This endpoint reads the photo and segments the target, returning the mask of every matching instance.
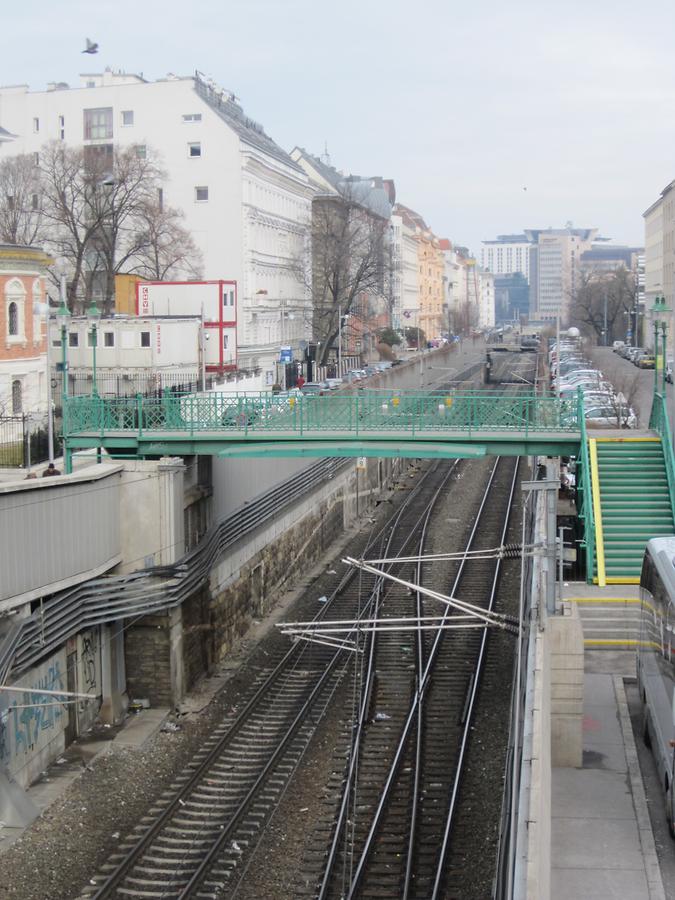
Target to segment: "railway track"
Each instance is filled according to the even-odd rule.
[[[445,863],[475,701],[485,654],[487,629],[454,631],[429,630],[401,634],[375,633],[370,643],[371,667],[364,670],[360,690],[361,710],[332,826],[308,849],[306,869],[298,889],[303,895],[320,898],[441,898],[447,882]],[[478,506],[465,552],[494,548],[502,544],[517,476],[517,465],[499,459],[492,469]],[[446,573],[432,573],[428,564],[417,563],[415,574],[425,586],[441,580],[452,585],[450,594],[489,609],[493,604],[498,576],[497,560],[461,561],[448,583]],[[409,616],[439,615],[439,604],[419,594],[415,597],[388,597],[379,620],[385,627],[387,617]]]
[[[261,674],[258,684],[238,716],[218,727],[185,772],[158,800],[80,896],[89,900],[117,897],[171,898],[223,896],[232,890],[270,814],[274,811],[303,755],[326,708],[353,661],[352,654],[327,646],[297,643],[269,672]],[[410,542],[421,518],[428,515],[441,484],[446,483],[457,463],[447,466],[432,465],[385,527],[370,542],[369,552],[393,556],[410,551]],[[383,580],[349,571],[317,617],[336,614],[343,618],[356,618],[378,604]]]

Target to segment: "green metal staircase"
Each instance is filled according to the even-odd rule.
[[[595,529],[595,562],[592,580],[601,584],[639,583],[643,555],[647,539],[660,535],[675,533],[675,527],[669,481],[661,438],[656,436],[644,438],[599,438],[589,437]]]

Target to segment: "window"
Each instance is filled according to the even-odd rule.
[[[150,331],[143,331],[140,333],[141,345],[142,348],[150,348]]]
[[[229,306],[234,307],[234,290],[227,291],[226,289],[223,289],[223,306],[225,307]]]
[[[18,304],[14,302],[9,303],[8,318],[8,334],[11,336],[19,336],[19,315]]]
[[[96,82],[92,80],[90,80],[86,82],[86,87],[89,88],[95,88],[96,86]]]
[[[223,349],[226,350],[228,349],[228,335],[223,335]]]
[[[40,129],[40,121],[38,117],[34,117],[33,120],[33,131],[34,133],[38,133]]]
[[[69,332],[69,347],[73,348],[77,348],[79,345],[79,336],[77,332]]]
[[[12,381],[12,415],[18,415],[22,413],[22,384],[20,380],[17,379]]]
[[[145,145],[136,145],[136,156],[141,159],[145,159],[147,155],[147,149]]]
[[[92,329],[87,332],[87,346],[92,349],[94,346],[98,346],[98,340],[94,341],[94,333]]]
[[[126,110],[121,112],[122,120],[122,126],[130,126],[134,125],[134,111],[130,110]]]
[[[39,152],[34,152],[33,155],[33,162],[34,166],[39,166],[40,162]]]
[[[195,202],[204,202],[208,201],[209,197],[209,191],[208,186],[196,186],[195,189]]]
[[[182,119],[184,123],[192,123],[199,122],[202,120],[202,116],[199,112],[194,114],[183,114]]]
[[[160,212],[163,211],[164,207],[163,198],[163,190],[160,186],[160,188],[158,188],[158,207]]]
[[[113,135],[113,111],[111,107],[106,108],[88,109],[84,109],[84,140],[90,140],[112,139]]]
[[[114,332],[104,332],[104,346],[111,348],[115,346],[115,337]]]
[[[188,144],[188,154],[190,158],[194,158],[201,157],[201,142],[193,142]]]
[[[37,194],[33,194],[31,200],[31,204],[32,208],[34,211],[39,209],[39,198]]]

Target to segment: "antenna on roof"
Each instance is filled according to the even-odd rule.
[[[331,161],[327,145],[327,141],[325,141],[324,147],[324,151],[320,158],[321,162],[327,166],[331,166]]]

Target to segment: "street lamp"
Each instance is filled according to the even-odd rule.
[[[656,296],[654,301],[654,305],[650,310],[654,317],[654,343],[655,373],[654,392],[658,393],[659,373],[659,368],[661,371],[662,387],[662,392],[665,397],[665,383],[666,340],[667,324],[665,317],[662,321],[659,316],[664,315],[671,312],[671,309],[666,307],[666,302],[665,297],[660,297]],[[659,342],[659,324],[661,328],[662,347],[660,353]]]
[[[95,302],[92,300],[91,306],[87,309],[86,313],[91,329],[90,333],[92,342],[93,358],[92,396],[98,396],[96,372],[96,355],[97,345],[98,325],[101,318],[101,314]]]
[[[34,315],[44,315],[46,326],[45,364],[47,379],[47,423],[48,445],[48,462],[54,463],[54,426],[51,373],[51,349],[50,326],[50,310],[49,303],[34,302],[33,307],[33,311]]]
[[[342,377],[342,330],[344,321],[351,318],[350,314],[341,314],[341,307],[338,308],[339,315],[338,326],[339,326],[338,331],[338,377]]]

